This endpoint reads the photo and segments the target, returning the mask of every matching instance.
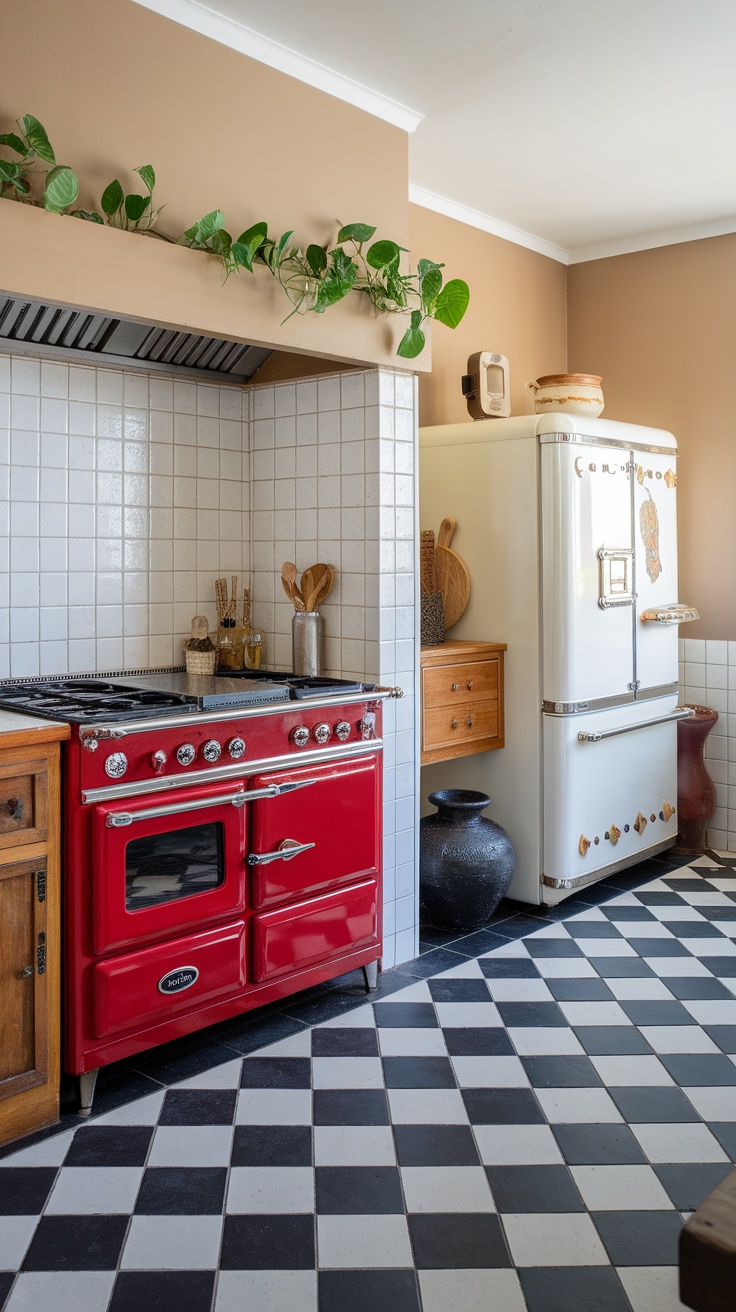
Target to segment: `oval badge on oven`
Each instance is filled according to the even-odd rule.
[[[199,973],[198,969],[192,966],[182,966],[166,973],[159,981],[157,987],[159,992],[166,995],[176,994],[190,988],[197,980]]]

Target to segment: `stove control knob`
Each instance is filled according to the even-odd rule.
[[[222,750],[220,743],[216,740],[210,740],[203,745],[202,754],[205,760],[209,762],[215,762],[220,758]]]
[[[228,752],[231,758],[237,760],[241,759],[245,753],[246,749],[246,742],[240,737],[235,737],[229,741],[227,746]]]
[[[345,741],[350,737],[351,727],[349,723],[345,721],[340,721],[335,727],[335,736],[341,741]]]
[[[313,730],[313,736],[318,744],[323,744],[329,741],[332,734],[330,726],[323,722],[315,726]]]
[[[126,755],[121,752],[116,752],[108,756],[104,764],[105,771],[110,778],[119,778],[124,774],[127,769],[128,763]]]
[[[194,760],[196,755],[196,751],[193,745],[186,743],[178,747],[176,754],[177,759],[180,765],[187,766],[191,764]]]
[[[167,753],[161,749],[157,749],[151,756],[151,764],[153,769],[156,774],[160,774],[162,772],[167,760]]]
[[[306,746],[309,741],[310,736],[309,729],[305,726],[297,726],[291,733],[290,737],[293,744],[300,748]]]
[[[366,711],[362,719],[359,721],[358,726],[361,736],[365,741],[376,737],[376,714],[370,711]]]

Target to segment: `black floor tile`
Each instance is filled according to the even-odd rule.
[[[565,922],[567,931],[573,939],[613,939],[620,940],[622,936],[615,924],[607,920],[600,921],[594,920],[586,920],[576,921]]]
[[[352,1028],[340,1026],[339,1027],[317,1028],[312,1030],[312,1057],[341,1056],[377,1056],[379,1052],[376,1031],[372,1028]]]
[[[499,957],[501,958],[485,957],[487,958],[479,958],[479,965],[485,977],[494,979],[499,978],[540,978],[540,973],[532,961],[526,958]]]
[[[388,1106],[385,1092],[381,1089],[360,1089],[358,1090],[316,1090],[313,1095],[313,1117],[315,1125],[359,1125],[372,1126],[389,1124]]]
[[[113,1111],[151,1093],[160,1092],[163,1081],[135,1070],[130,1062],[126,1061],[112,1064],[100,1070],[96,1084],[94,1100],[94,1116],[100,1116]],[[88,1123],[86,1119],[77,1117],[78,1095],[75,1088],[72,1102],[67,1105],[75,1120],[83,1124]]]
[[[381,1028],[438,1028],[437,1018],[433,1005],[428,1003],[393,1002],[395,1003],[375,1003],[374,1010],[377,1026]]]
[[[660,1054],[660,1060],[669,1073],[682,1088],[705,1086],[736,1085],[736,1066],[727,1056],[719,1054]]]
[[[673,892],[669,893],[662,891],[642,891],[635,894],[644,907],[653,906],[687,906],[685,899],[677,895]]]
[[[9,1167],[0,1170],[0,1215],[36,1215],[42,1212],[58,1171],[56,1167]]]
[[[471,1130],[468,1126],[454,1125],[396,1125],[393,1129],[399,1166],[429,1166],[434,1167],[479,1165],[479,1156]]]
[[[505,1026],[510,1028],[521,1027],[568,1027],[568,1023],[563,1013],[555,1002],[497,1002],[497,1007]]]
[[[134,1309],[145,1309],[149,1312],[199,1312],[210,1312],[214,1289],[215,1271],[127,1271],[119,1273],[116,1280],[108,1312],[130,1312]]]
[[[439,947],[443,947],[455,942],[461,942],[466,936],[459,930],[444,930],[422,925],[420,929],[420,950],[421,954]]]
[[[683,1000],[701,1000],[722,999],[733,1001],[735,996],[718,980],[709,976],[688,976],[686,977],[667,977],[663,982],[676,998]]]
[[[0,1272],[0,1310],[4,1307],[7,1298],[15,1278],[15,1272]]]
[[[541,958],[545,959],[558,958],[580,957],[584,956],[583,952],[573,940],[568,938],[560,938],[545,937],[541,938],[528,938],[524,940],[524,945],[532,958]]]
[[[590,1056],[615,1055],[638,1055],[651,1054],[653,1050],[642,1034],[633,1025],[625,1026],[597,1026],[575,1027],[574,1032],[585,1050]]]
[[[484,953],[488,953],[509,942],[509,938],[494,930],[482,929],[466,937],[462,941],[463,951],[470,956],[478,956]]]
[[[696,1024],[693,1017],[682,1004],[676,1001],[637,1001],[621,1000],[620,1005],[631,1021],[637,1026],[660,1026],[675,1025],[679,1026]]]
[[[528,1312],[630,1312],[631,1306],[617,1275],[610,1267],[587,1267],[555,1268],[534,1267],[520,1270],[519,1276]]]
[[[729,1163],[693,1164],[657,1164],[653,1168],[676,1208],[681,1212],[694,1211],[704,1202],[707,1197],[733,1170]]]
[[[485,1168],[498,1214],[557,1212],[562,1213],[585,1211],[585,1206],[567,1167],[559,1165],[506,1165]]]
[[[360,996],[347,996],[336,991],[329,991],[322,997],[315,1000],[303,1002],[295,1001],[286,1003],[284,1014],[304,1025],[316,1025],[347,1013],[364,1004],[368,996],[363,990]],[[407,987],[405,979],[398,987]],[[294,995],[297,1000],[300,995]]]
[[[227,1176],[227,1167],[155,1167],[145,1170],[135,1208],[136,1214],[151,1215],[218,1215],[222,1212]]]
[[[315,1268],[314,1216],[309,1214],[250,1215],[226,1215],[224,1222],[220,1267],[223,1270],[302,1270]]]
[[[515,1049],[505,1029],[499,1026],[492,1027],[444,1028],[443,1034],[448,1052],[451,1056],[468,1055],[514,1055]]]
[[[488,987],[484,979],[450,979],[441,978],[429,980],[428,985],[433,1002],[488,1002],[490,998]]]
[[[238,1090],[172,1089],[166,1092],[159,1121],[160,1125],[232,1125],[234,1117]]]
[[[514,1125],[547,1123],[539,1105],[531,1090],[514,1088],[504,1089],[462,1089],[462,1095],[471,1124],[509,1124]]]
[[[621,922],[633,922],[642,923],[647,920],[655,921],[656,917],[643,906],[622,905],[614,906],[607,906],[600,907],[604,915],[614,923]]]
[[[689,1100],[680,1089],[669,1087],[653,1086],[651,1087],[611,1087],[608,1092],[629,1124],[652,1123],[683,1123],[701,1121]]]
[[[720,1026],[702,1026],[705,1032],[725,1053],[732,1054],[736,1054],[736,1025],[722,1025]]]
[[[496,932],[506,940],[515,940],[526,935],[538,932],[542,925],[542,921],[540,917],[532,915],[527,911],[501,921],[494,926]]]
[[[590,1213],[613,1265],[622,1267],[637,1266],[676,1266],[678,1259],[678,1239],[683,1223],[678,1212],[656,1211],[603,1211]]]
[[[456,1088],[456,1082],[451,1063],[448,1058],[438,1057],[384,1057],[383,1062],[384,1077],[387,1088]],[[733,1074],[736,1078],[736,1066]]]
[[[506,1268],[512,1265],[498,1216],[489,1213],[471,1214],[454,1213],[446,1214],[417,1214],[409,1214],[408,1220],[416,1267],[420,1270],[438,1269]]]
[[[437,948],[413,960],[403,963],[396,968],[396,974],[405,976],[404,986],[413,979],[426,978],[457,966],[468,960],[474,954],[471,948],[466,951],[464,946],[460,951],[460,943],[465,944],[468,940],[461,940],[449,948]]]
[[[736,1123],[732,1122],[709,1122],[709,1128],[734,1163],[736,1161]]]
[[[614,995],[602,979],[596,978],[562,978],[560,979],[548,979],[546,983],[554,998],[560,1001],[615,1001]]]
[[[642,958],[689,957],[693,955],[689,949],[676,938],[669,938],[664,937],[649,939],[645,938],[637,939],[628,939],[631,946]]]
[[[667,929],[678,939],[701,939],[724,938],[723,933],[707,920],[699,921],[688,920],[684,921],[667,921]]]
[[[555,1124],[551,1128],[566,1162],[570,1165],[612,1165],[645,1164],[647,1160],[628,1125],[618,1124]]]
[[[368,1216],[383,1214],[403,1214],[404,1208],[400,1176],[397,1167],[316,1167],[315,1174],[317,1213],[338,1215],[361,1214]]]
[[[574,1087],[586,1088],[600,1086],[602,1081],[589,1057],[576,1055],[553,1056],[533,1056],[520,1058],[533,1088],[551,1088]]]
[[[128,1215],[75,1215],[43,1216],[39,1222],[22,1265],[23,1271],[59,1271],[114,1270],[117,1266],[129,1222]]]
[[[272,1126],[247,1125],[235,1127],[231,1162],[233,1166],[310,1166],[313,1160],[311,1127],[294,1125]]]
[[[134,1059],[135,1069],[165,1085],[171,1085],[202,1073],[235,1058],[231,1047],[190,1036],[185,1040],[179,1040],[153,1048],[137,1055]]]
[[[736,922],[736,906],[706,906],[700,905],[696,908],[700,914],[709,921],[716,922]]]
[[[223,1040],[231,1050],[230,1059],[237,1053],[247,1054],[303,1031],[306,1027],[304,1023],[281,1013],[270,1013],[265,1019],[252,1019],[234,1024]]]
[[[311,1088],[311,1062],[309,1058],[295,1058],[285,1057],[273,1058],[250,1056],[243,1063],[240,1088],[305,1089]]]
[[[420,1312],[416,1275],[413,1269],[373,1270],[330,1270],[319,1272],[319,1312],[378,1312]]]
[[[704,892],[715,893],[719,892],[716,886],[712,884],[704,877],[697,876],[690,878],[686,878],[669,879],[665,877],[663,880],[673,891],[681,893],[687,892],[692,893]]]
[[[145,1165],[152,1136],[154,1131],[152,1126],[102,1126],[88,1125],[75,1134],[64,1162],[64,1166],[112,1167]]]
[[[655,973],[647,963],[638,957],[610,957],[591,955],[589,960],[594,969],[604,978],[627,978],[654,977]]]

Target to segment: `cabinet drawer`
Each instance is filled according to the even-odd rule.
[[[429,751],[442,747],[473,743],[481,739],[491,739],[499,737],[499,701],[465,702],[456,706],[425,709],[423,719],[422,750]]]
[[[45,841],[47,834],[47,760],[22,761],[0,766],[0,848]]]
[[[497,658],[491,660],[461,663],[425,669],[423,675],[423,695],[425,707],[454,706],[458,703],[465,703],[469,700],[485,700],[498,697],[499,685],[499,667]]]
[[[256,982],[276,979],[378,942],[378,885],[373,879],[355,886],[257,915],[251,921],[253,936],[253,977]]]

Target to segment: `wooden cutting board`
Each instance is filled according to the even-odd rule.
[[[470,592],[470,578],[467,566],[460,556],[448,547],[437,545],[435,549],[435,568],[436,586],[443,596],[445,631],[457,624],[467,606]]]

